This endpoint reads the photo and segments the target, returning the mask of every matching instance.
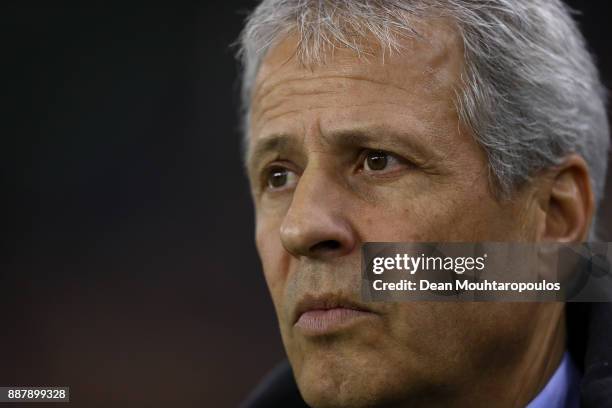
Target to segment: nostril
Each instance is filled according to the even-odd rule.
[[[320,252],[324,252],[336,250],[340,248],[341,246],[340,242],[339,242],[335,240],[328,240],[317,243],[310,248],[310,250],[313,253]]]

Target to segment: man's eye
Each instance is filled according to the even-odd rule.
[[[296,173],[286,168],[282,167],[273,167],[268,170],[266,177],[266,187],[271,190],[278,190],[293,187],[297,181],[297,177]]]
[[[391,154],[383,151],[371,150],[366,152],[363,164],[363,169],[368,172],[377,172],[388,171],[402,164],[398,158]]]

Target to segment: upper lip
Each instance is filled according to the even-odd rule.
[[[328,295],[306,295],[298,302],[293,314],[293,323],[296,323],[297,321],[303,313],[314,310],[325,310],[337,308],[343,308],[363,311],[368,312],[373,312],[372,310],[361,303],[352,300],[347,297],[339,295],[326,294]]]

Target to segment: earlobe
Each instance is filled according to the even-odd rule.
[[[590,180],[588,167],[584,159],[576,154],[571,154],[562,163],[552,169],[545,214],[545,227],[542,239],[551,242],[581,242],[587,238],[594,211],[594,198]]]

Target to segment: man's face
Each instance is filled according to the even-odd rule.
[[[492,375],[503,375],[533,342],[533,330],[546,306],[535,304],[491,304],[414,302],[365,304],[360,301],[360,245],[364,242],[515,241],[535,239],[533,199],[524,192],[511,201],[497,201],[489,187],[486,155],[467,130],[460,124],[454,102],[463,65],[462,48],[453,30],[440,25],[421,30],[425,38],[413,41],[406,40],[401,55],[386,55],[382,64],[380,54],[365,62],[350,51],[336,49],[322,66],[304,67],[295,59],[296,39],[290,36],[267,55],[257,77],[252,104],[248,166],[256,210],[256,242],[279,321],[282,338],[299,387],[306,401],[315,406],[367,406],[372,403],[406,400],[425,403],[432,392],[451,395],[469,389],[472,379]]]

